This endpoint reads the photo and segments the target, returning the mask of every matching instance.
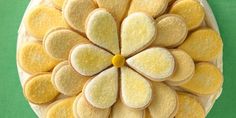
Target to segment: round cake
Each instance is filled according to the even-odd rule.
[[[17,65],[23,92],[30,105],[38,117],[53,118],[174,118],[205,118],[215,102],[222,92],[223,78],[222,70],[223,68],[222,58],[223,52],[223,44],[216,20],[206,0],[97,0],[31,0],[27,8],[18,32],[17,55]]]

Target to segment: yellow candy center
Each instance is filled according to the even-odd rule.
[[[125,62],[125,58],[121,55],[119,54],[115,54],[117,55],[113,56],[112,60],[112,64],[116,67],[118,68],[123,66]]]

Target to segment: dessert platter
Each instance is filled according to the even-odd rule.
[[[27,8],[18,32],[17,55],[17,64],[19,76],[22,86],[24,95],[34,112],[41,118],[174,118],[205,118],[222,92],[223,78],[223,63],[222,59],[223,51],[223,44],[216,20],[206,0],[31,0]]]

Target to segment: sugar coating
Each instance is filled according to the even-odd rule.
[[[129,11],[129,14],[136,12],[142,12],[146,13],[151,16],[154,17],[155,17],[163,13],[166,9],[168,4],[168,0],[132,0]]]
[[[97,7],[93,0],[67,0],[67,3],[66,1],[63,9],[62,12],[66,21],[72,28],[77,30],[83,33],[85,33],[85,29],[86,19],[88,17],[89,13],[93,11],[93,10],[97,8]]]
[[[125,105],[126,104],[128,106],[132,108],[144,108],[150,103],[152,96],[152,89],[148,81],[143,77],[136,72],[132,70],[127,67],[122,67],[121,70],[121,97]]]
[[[159,83],[155,82],[153,84],[153,99],[149,107],[148,108],[152,117],[153,118],[169,118],[167,117],[173,116],[173,114],[177,108],[178,106],[177,99],[178,101],[175,91],[163,83]]]
[[[191,92],[195,93],[199,95],[207,95],[212,94],[218,91],[220,87],[221,87],[223,82],[223,78],[222,74],[219,69],[212,64],[205,62],[201,62],[197,64],[196,63],[196,68],[195,73],[191,79],[186,83],[180,86],[183,88]]]
[[[194,60],[195,61],[212,61],[217,58],[222,51],[223,46],[222,41],[218,33],[211,29],[199,29],[190,34],[186,40],[179,48],[187,52]]]
[[[27,30],[30,34],[31,35],[35,37],[39,40],[42,40],[45,34],[50,30],[56,27],[67,27],[67,26],[66,22],[65,22],[61,12],[58,10],[54,8],[41,5],[36,7],[29,12],[26,17],[25,24]]]
[[[150,79],[156,81],[162,81],[166,78],[168,77],[174,72],[175,64],[174,58],[170,52],[164,48],[157,47],[153,47],[143,51],[136,55],[128,59],[127,60],[128,65],[135,69],[137,71],[141,73]]]
[[[113,55],[102,49],[95,46],[91,44],[82,44],[84,45],[79,45],[73,49],[72,50],[70,56],[70,62],[72,66],[75,70],[81,74],[86,76],[90,76],[96,74],[100,72],[112,64],[111,60],[112,60]]]
[[[112,108],[111,115],[110,113],[110,118],[143,118],[144,110],[134,109],[127,106],[120,101],[122,100],[117,100],[117,101]]]
[[[43,46],[39,43],[35,43],[30,42],[26,43],[20,48],[18,58],[19,63],[23,70],[27,72],[27,73],[34,74],[41,72],[47,72],[54,68],[55,65],[58,64],[59,61],[49,56],[43,48]]]
[[[88,102],[93,106],[97,108],[102,108],[102,109],[111,107],[116,101],[118,92],[118,72],[117,68],[113,67],[104,71],[99,74],[88,83],[85,88],[84,91],[85,96]]]
[[[73,107],[74,105],[74,111],[73,109],[75,116],[77,116],[79,118],[108,118],[111,110],[111,108],[102,109],[96,108],[90,105],[86,100],[84,96],[78,96],[75,101]]]
[[[125,18],[123,22],[122,21],[121,32],[121,54],[126,57],[145,48],[154,40],[156,32],[155,24],[153,19],[145,14],[140,12],[136,13],[134,13]]]
[[[119,54],[120,50],[119,47],[119,43],[117,27],[115,20],[111,14],[105,10],[103,9],[97,9],[90,13],[90,14],[87,20],[86,27],[86,34],[90,41],[108,50],[114,54]]]
[[[73,111],[72,109],[73,103],[75,99],[75,97],[71,97],[57,101],[54,102],[56,103],[53,103],[50,105],[46,115],[46,118],[74,118]]]
[[[198,1],[194,0],[180,0],[173,4],[173,5],[170,10],[170,13],[175,14],[177,14],[181,16],[185,19],[185,21],[187,24],[189,30],[192,30],[198,27],[202,24],[203,20],[204,20],[205,14],[204,10],[202,6]]]
[[[88,40],[82,36],[77,33],[72,31],[68,29],[58,28],[60,29],[56,29],[48,33],[47,34],[44,39],[43,41],[44,47],[46,51],[49,55],[53,57],[61,60],[65,60],[68,59],[70,51],[75,45],[88,42]]]
[[[24,94],[27,99],[31,102],[35,104],[42,104],[50,102],[55,99],[58,95],[59,93],[53,86],[50,80],[51,76],[51,74],[40,74],[38,75],[33,76],[25,83],[24,88]]]
[[[176,115],[175,114],[175,118],[205,118],[205,112],[203,107],[195,97],[191,95],[184,93],[178,93],[179,105],[179,109]]]

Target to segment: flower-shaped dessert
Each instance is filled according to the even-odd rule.
[[[24,95],[30,102],[41,106],[45,106],[52,102],[40,117],[55,118],[63,117],[70,118],[74,117],[81,118],[163,118],[175,117],[200,118],[205,117],[223,83],[223,76],[217,67],[212,62],[217,59],[222,52],[222,42],[219,34],[208,26],[203,24],[205,17],[205,11],[201,4],[195,0],[183,0],[177,1],[166,11],[168,4],[173,2],[166,0],[152,0],[148,1],[134,0],[132,2],[128,0],[67,0],[52,0],[57,9],[62,9],[62,12],[54,8],[43,5],[36,6],[28,12],[24,22],[27,31],[23,36],[29,40],[33,37],[42,42],[26,41],[20,48],[18,54],[18,62],[21,68],[30,75],[24,84]],[[61,100],[56,100],[62,97],[68,97]],[[164,12],[169,14],[162,15]]]

